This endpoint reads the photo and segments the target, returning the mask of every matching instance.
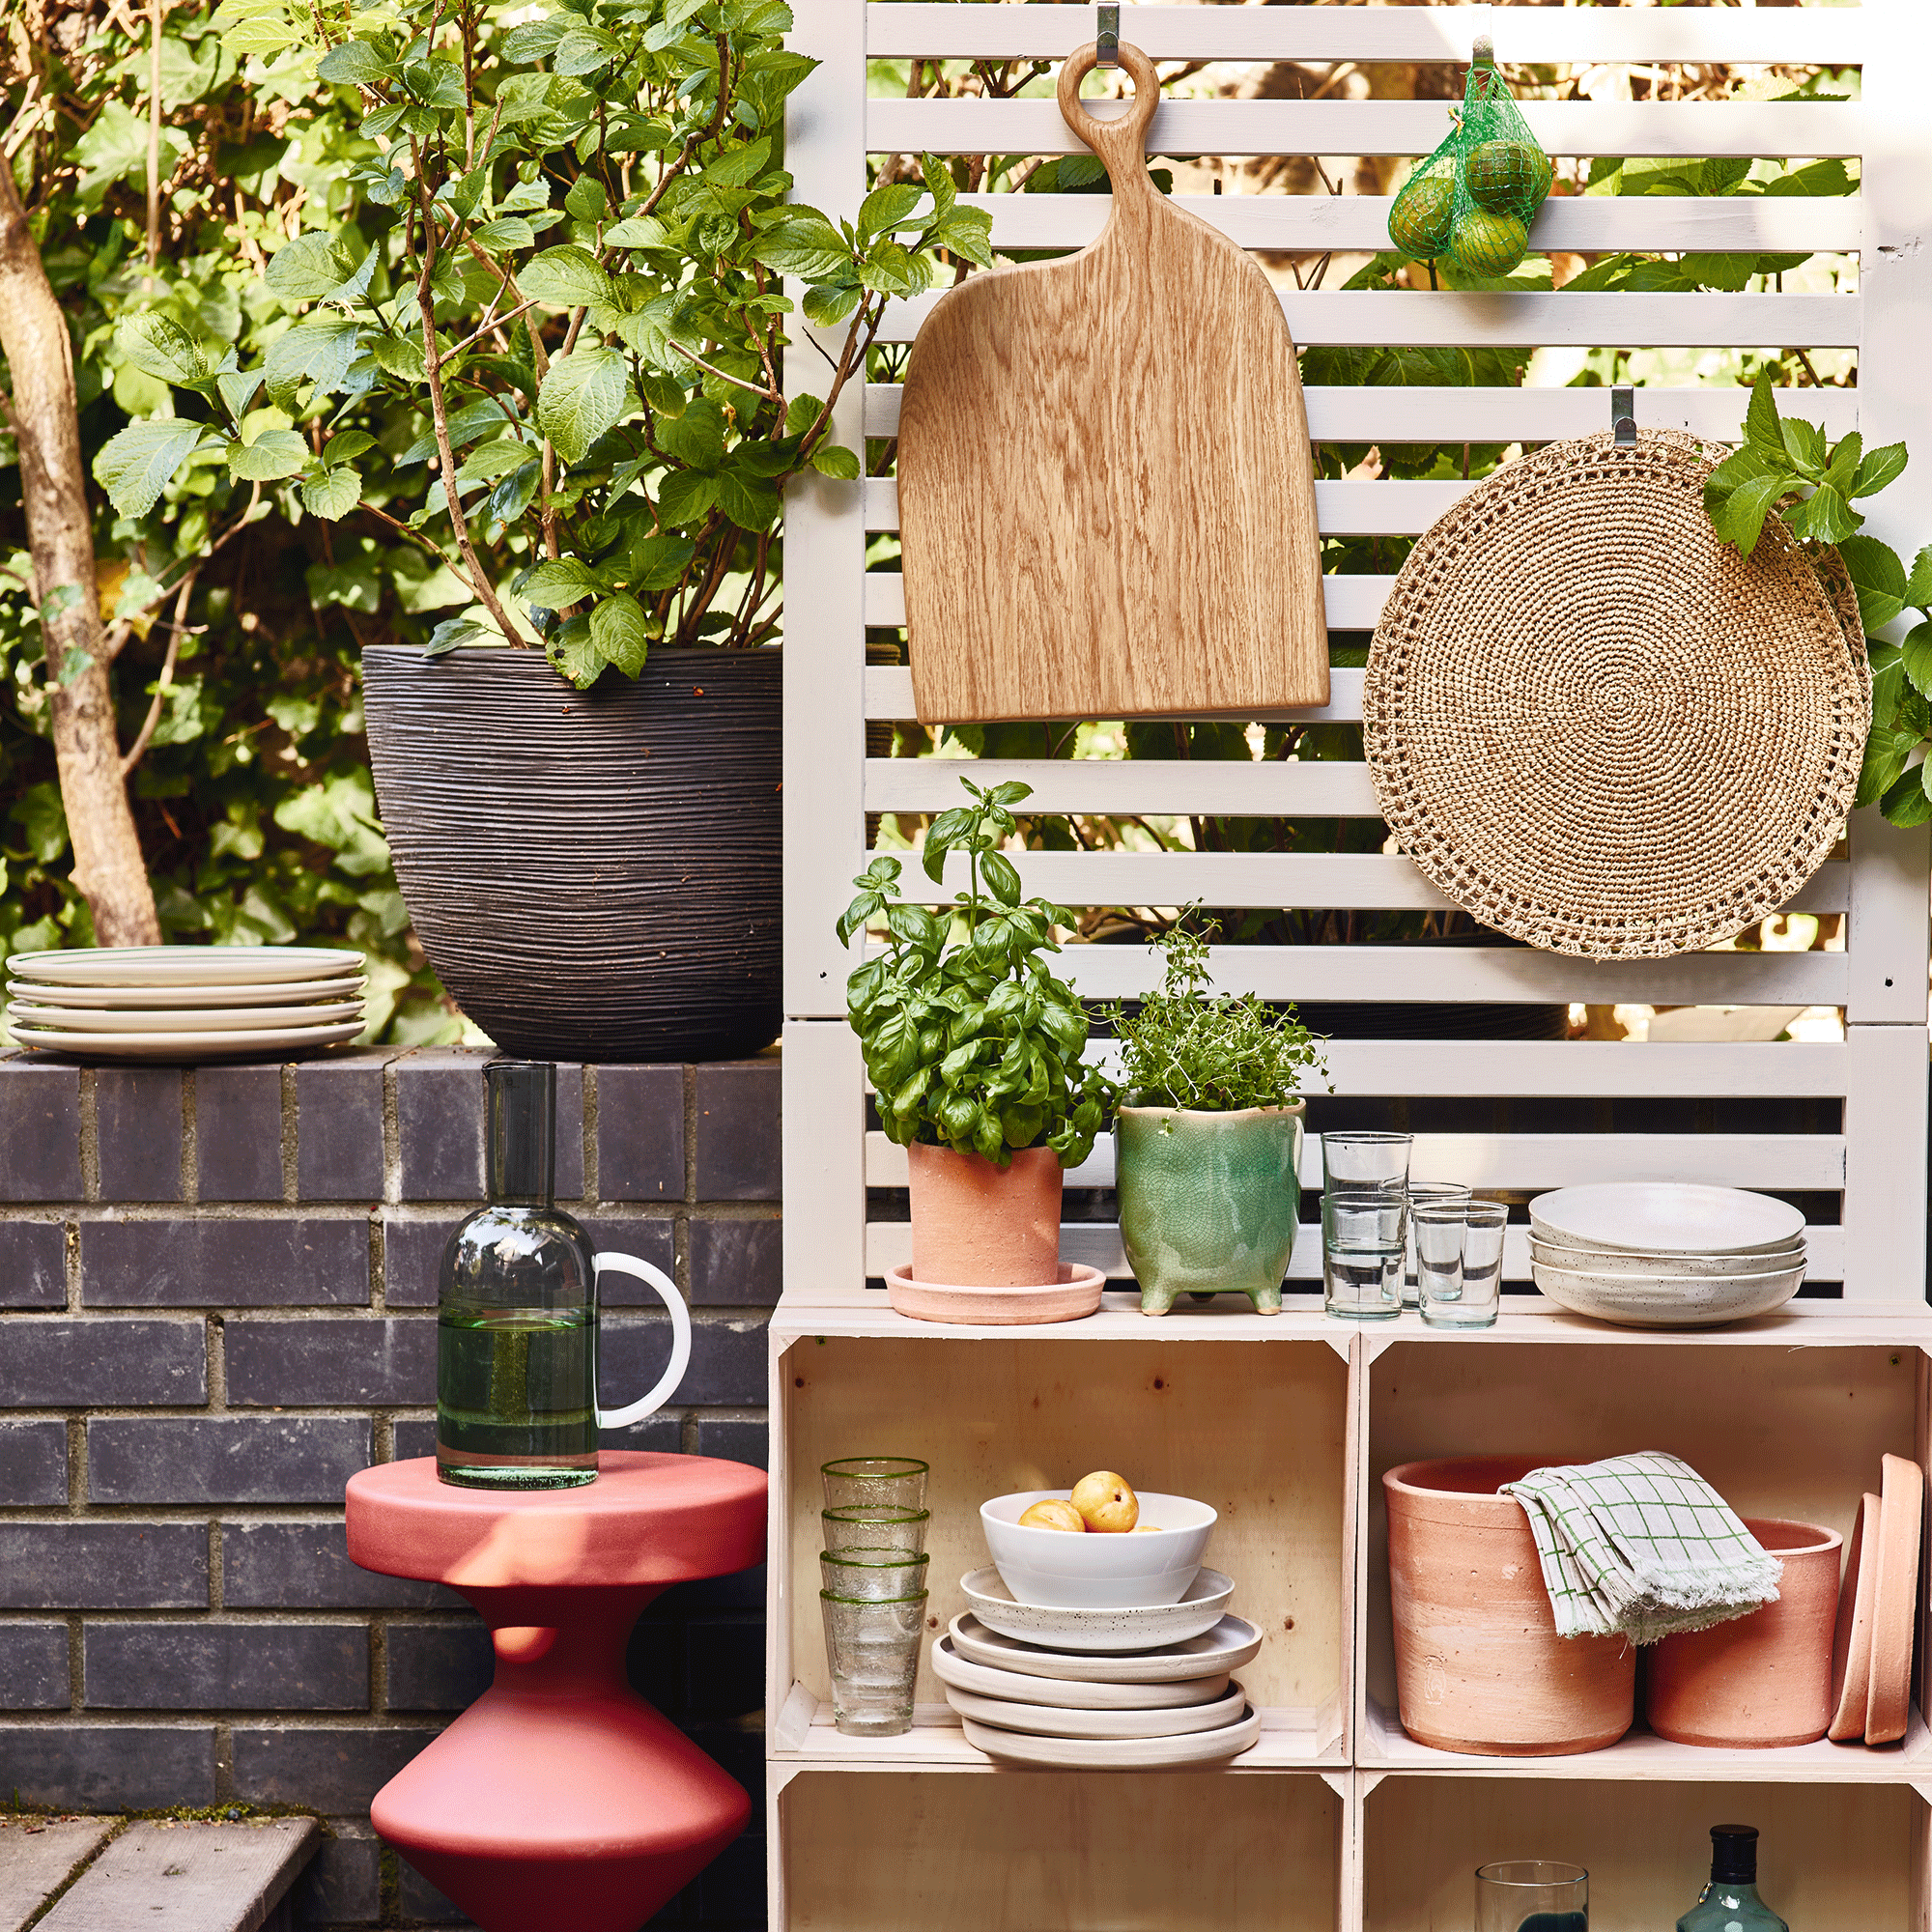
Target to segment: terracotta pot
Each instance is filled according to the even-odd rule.
[[[1831,1716],[1832,1660],[1842,1541],[1838,1533],[1818,1525],[1780,1520],[1746,1520],[1746,1527],[1784,1565],[1778,1601],[1705,1631],[1669,1637],[1653,1647],[1648,1663],[1646,1713],[1652,1730],[1674,1743],[1710,1747],[1769,1748],[1810,1743],[1825,1736]]]
[[[962,1154],[944,1147],[917,1144],[908,1147],[914,1279],[921,1282],[1003,1288],[1052,1286],[1058,1281],[1063,1170],[1057,1155],[1045,1147],[1019,1151],[1006,1169],[979,1154]]]
[[[1401,1722],[1409,1736],[1432,1747],[1488,1755],[1569,1755],[1603,1748],[1624,1735],[1634,1718],[1635,1647],[1621,1638],[1558,1636],[1532,1533],[1520,1504],[1496,1491],[1541,1464],[1528,1459],[1482,1458],[1406,1463],[1383,1475]]]
[[[1121,1107],[1115,1128],[1121,1230],[1125,1253],[1140,1288],[1143,1314],[1165,1315],[1179,1293],[1245,1293],[1261,1315],[1280,1312],[1282,1281],[1296,1235],[1299,1198],[1298,1164],[1306,1102],[1220,1113],[1155,1107]]]

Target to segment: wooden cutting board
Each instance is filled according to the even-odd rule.
[[[1162,197],[1147,175],[1143,142],[1158,99],[1158,78],[1144,53],[1120,44],[1136,92],[1124,118],[1098,122],[1079,102],[1079,81],[1096,63],[1093,44],[1068,58],[1057,88],[1063,117],[1108,168],[1113,213],[1096,242],[1069,259],[975,273],[942,297],[917,338],[904,381],[897,456],[905,601],[916,705],[921,722],[1255,712],[1328,701],[1328,664],[1311,457],[1293,341],[1264,271],[1232,242]]]

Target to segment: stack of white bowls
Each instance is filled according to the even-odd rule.
[[[9,957],[7,1020],[14,1041],[24,1047],[90,1061],[188,1063],[282,1058],[354,1039],[365,1028],[363,956],[357,952],[288,947],[164,946],[23,952]]]
[[[996,1565],[967,1574],[961,1585],[971,1606],[933,1646],[932,1662],[970,1743],[992,1756],[1019,1764],[1079,1769],[1144,1769],[1225,1761],[1253,1746],[1261,1721],[1230,1672],[1259,1652],[1263,1633],[1226,1609],[1236,1585],[1200,1562],[1217,1514],[1190,1498],[1142,1492],[1143,1520],[1160,1527],[1123,1534],[1076,1533],[1020,1525],[1017,1518],[1036,1501],[1067,1497],[1067,1491],[1035,1491],[994,1499],[981,1507],[981,1521]]]
[[[1597,1183],[1550,1191],[1529,1204],[1531,1274],[1542,1293],[1568,1310],[1619,1324],[1650,1328],[1690,1328],[1716,1325],[1772,1312],[1795,1296],[1805,1271],[1804,1218],[1800,1210],[1771,1197],[1744,1190],[1677,1182]]]

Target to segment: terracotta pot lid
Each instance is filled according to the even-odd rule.
[[[1841,1584],[1833,1645],[1832,1690],[1833,1716],[1827,1736],[1840,1743],[1861,1738],[1866,1719],[1871,1671],[1871,1620],[1880,1535],[1881,1497],[1866,1492],[1862,1496]]]
[[[1889,1454],[1884,1458],[1876,1577],[1871,1624],[1872,1652],[1865,1727],[1866,1745],[1890,1744],[1904,1738],[1908,1723],[1924,1487],[1923,1473],[1916,1462]]]
[[[1099,1311],[1106,1279],[1098,1269],[1083,1264],[1062,1263],[1053,1283],[1021,1287],[983,1287],[916,1282],[907,1264],[891,1268],[886,1276],[889,1302],[895,1311],[912,1319],[961,1325],[1015,1325],[1048,1323],[1080,1319]]]

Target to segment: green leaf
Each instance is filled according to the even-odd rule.
[[[440,621],[433,629],[424,646],[423,655],[428,658],[439,658],[469,642],[474,639],[492,635],[485,625],[469,618],[457,617]]]
[[[1845,493],[1852,497],[1861,497],[1876,494],[1889,486],[1907,467],[1908,457],[1906,445],[1902,442],[1877,448],[1865,454],[1858,468],[1855,480]]]
[[[873,189],[861,204],[857,225],[863,234],[868,236],[887,232],[908,219],[927,194],[925,188],[906,184],[897,184]]]
[[[1744,426],[1747,444],[1775,463],[1788,465],[1789,459],[1771,382],[1768,377],[1760,377],[1752,388]]]
[[[367,345],[376,361],[384,372],[402,381],[412,382],[424,380],[426,373],[426,362],[420,343],[412,336],[374,332]]]
[[[504,39],[501,48],[502,58],[513,66],[538,60],[556,46],[573,21],[569,14],[559,14],[546,19],[526,23],[514,28]]]
[[[357,351],[359,331],[356,323],[345,317],[319,312],[308,316],[277,338],[270,348],[264,365],[268,393],[274,403],[288,405],[305,382],[313,384],[318,394],[328,394],[341,386]]]
[[[376,446],[374,437],[362,431],[347,431],[336,434],[328,440],[323,452],[323,461],[331,467],[347,463]]]
[[[1779,428],[1787,456],[1794,469],[1810,480],[1816,480],[1823,475],[1827,461],[1825,437],[1822,428],[1801,419],[1785,418],[1780,420]]]
[[[618,45],[611,36],[595,29],[578,26],[566,32],[557,44],[552,64],[555,72],[565,76],[579,76],[595,72],[610,63],[618,52]]]
[[[228,455],[228,466],[232,475],[242,480],[271,481],[296,473],[306,466],[310,453],[301,436],[291,429],[269,429],[262,432],[250,442],[230,444]]]
[[[204,425],[173,418],[132,424],[113,437],[96,456],[93,476],[106,493],[117,514],[137,519],[148,515],[165,486],[200,441]]]
[[[21,826],[29,851],[42,866],[53,865],[68,848],[69,836],[64,806],[58,784],[51,781],[27,787],[9,812],[9,818]]]
[[[660,521],[667,527],[690,524],[705,516],[719,499],[719,479],[715,474],[697,470],[668,472],[660,483],[657,508]]]
[[[718,504],[734,524],[747,530],[759,531],[769,528],[777,519],[781,506],[780,495],[770,484],[749,477],[736,468],[728,468],[717,473]]]
[[[811,209],[788,210],[785,218],[761,234],[753,252],[758,261],[777,271],[813,281],[835,274],[851,264],[852,252],[838,229],[822,214]]]
[[[536,458],[538,451],[514,437],[504,437],[480,444],[459,468],[456,477],[459,485],[494,481],[520,469]]]
[[[553,362],[541,385],[536,410],[537,423],[567,464],[581,463],[593,443],[622,417],[630,392],[626,361],[620,354],[607,349],[579,347],[573,354]]]
[[[356,255],[347,243],[317,231],[296,237],[276,252],[268,265],[265,280],[270,292],[285,303],[353,299],[365,290],[376,267],[373,250],[363,249]]]
[[[621,592],[599,601],[590,613],[590,642],[609,662],[627,676],[637,677],[644,667],[652,639],[649,621],[640,604],[630,594]]]
[[[591,174],[579,175],[566,194],[564,204],[566,212],[576,220],[592,223],[602,221],[609,212],[610,205],[608,193],[603,185]]]
[[[1904,594],[1904,602],[1907,606],[1932,613],[1932,546],[1925,546],[1917,554],[1909,576]]]
[[[932,245],[945,247],[979,266],[989,267],[992,261],[990,239],[991,214],[985,210],[969,208],[955,208],[931,230],[927,239]]]
[[[511,215],[498,217],[480,226],[473,232],[473,239],[488,252],[498,252],[525,248],[534,244],[535,232],[528,221],[520,216]]]
[[[611,280],[588,250],[571,243],[546,249],[525,265],[516,277],[526,297],[566,308],[611,302],[613,294]]]
[[[302,503],[310,513],[326,521],[336,521],[349,513],[361,498],[361,479],[355,470],[347,468],[333,468],[301,483]]]
[[[1900,660],[1906,678],[1921,696],[1932,696],[1932,621],[1921,621],[1906,637],[1901,647]]]
[[[263,380],[262,372],[258,371],[243,373],[225,370],[214,377],[216,389],[233,421],[239,426]]]
[[[1932,796],[1926,792],[1924,776],[1925,766],[1921,765],[1902,775],[1885,793],[1880,801],[1881,810],[1888,822],[1902,828],[1911,828],[1932,820]]]
[[[1772,506],[1790,486],[1791,476],[1782,462],[1771,463],[1753,442],[1735,452],[1712,471],[1703,485],[1704,502],[1719,540],[1733,544],[1746,558],[1751,554]]]
[[[123,319],[115,328],[115,346],[126,358],[146,373],[167,383],[187,386],[202,383],[211,372],[212,360],[204,347],[170,316],[154,310]]]
[[[603,239],[607,246],[628,248],[663,248],[671,244],[668,233],[655,217],[634,216],[619,221],[605,230]]]
[[[348,41],[328,52],[317,65],[318,77],[335,83],[371,86],[393,73],[394,70],[385,63],[377,47],[367,41],[357,39]]]
[[[705,396],[694,399],[677,418],[659,423],[657,435],[658,446],[680,465],[698,469],[714,469],[724,461],[725,426],[722,406]]]
[[[816,422],[824,407],[822,399],[806,394],[793,397],[788,403],[784,422],[784,434],[788,437],[803,435]]]
[[[574,557],[540,562],[521,580],[518,592],[533,608],[563,610],[604,590],[602,580],[587,566]]]
[[[705,165],[703,169],[703,181],[713,187],[743,187],[749,185],[764,171],[770,156],[770,139],[761,139],[747,146],[730,152]]]
[[[823,474],[839,480],[854,481],[861,476],[860,461],[856,453],[839,445],[822,443],[814,451],[810,459],[811,467]]]
[[[802,308],[807,320],[821,327],[833,327],[849,317],[862,299],[863,291],[858,286],[834,286],[818,285],[808,290],[803,299]]]
[[[1852,534],[1838,541],[1838,554],[1857,593],[1861,621],[1868,636],[1897,616],[1908,603],[1908,582],[1903,563],[1889,546],[1867,535]],[[1926,565],[1928,577],[1932,577],[1932,548],[1920,554]]]
[[[1821,484],[1812,494],[1788,513],[1792,529],[1801,539],[1834,545],[1852,535],[1864,520],[1831,484]]]

